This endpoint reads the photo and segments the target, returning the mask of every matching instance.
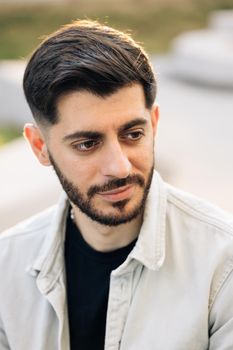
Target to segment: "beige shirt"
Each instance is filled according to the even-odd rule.
[[[109,299],[107,315],[105,350],[233,350],[233,218],[205,203],[164,183],[155,172],[147,203],[143,223],[137,243],[125,262],[111,274]],[[58,205],[1,234],[0,241],[0,350],[69,350],[69,334],[67,312],[64,261],[64,249],[65,227],[68,205],[67,197],[63,195]]]

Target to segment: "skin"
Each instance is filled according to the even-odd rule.
[[[136,183],[133,183],[110,190],[104,186],[113,180],[126,178],[133,175],[139,176],[147,182],[154,162],[154,142],[159,116],[159,109],[156,104],[150,109],[146,109],[143,89],[138,83],[129,87],[125,87],[110,96],[103,98],[85,91],[79,92],[72,92],[63,96],[58,100],[57,105],[59,120],[55,125],[48,126],[25,124],[25,135],[30,144],[33,151],[42,165],[51,166],[51,157],[60,171],[73,185],[77,187],[86,200],[88,191],[92,186],[97,186],[102,190],[94,194],[90,201],[93,209],[106,216],[114,216],[118,218],[131,212],[139,205],[142,200],[144,189]],[[143,213],[126,223],[113,226],[105,225],[93,220],[76,206],[71,203],[74,210],[75,220],[83,237],[90,246],[99,251],[111,251],[127,245],[138,236],[142,222]],[[126,202],[121,208],[116,204],[120,202]]]

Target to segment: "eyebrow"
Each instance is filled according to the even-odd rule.
[[[94,131],[76,131],[76,132],[66,135],[63,139],[64,142],[69,141],[70,141],[81,138],[94,139],[99,139],[105,136],[104,135],[104,134],[100,132]],[[143,118],[136,118],[124,124],[118,128],[118,132],[122,132],[127,130],[135,126],[140,125],[146,125],[147,124],[147,120]]]
[[[80,138],[94,139],[98,139],[102,137],[103,137],[103,133],[98,132],[94,131],[77,131],[73,133],[65,136],[63,139],[63,141],[71,141]]]
[[[142,125],[140,126],[146,125],[148,121],[146,119],[142,118],[137,118],[135,119],[134,119],[126,123],[118,128],[118,132],[122,132],[127,130],[135,126],[137,126]]]

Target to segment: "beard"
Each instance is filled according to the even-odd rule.
[[[135,219],[144,212],[146,201],[152,180],[154,168],[154,163],[152,165],[146,180],[141,175],[135,174],[129,175],[128,177],[120,179],[113,179],[102,185],[94,185],[90,187],[85,196],[81,191],[78,186],[75,185],[65,177],[53,158],[49,152],[50,161],[59,180],[70,201],[82,212],[88,216],[91,219],[101,224],[109,226],[115,226],[127,223]],[[93,199],[96,194],[99,193],[116,189],[123,186],[129,185],[134,184],[138,186],[142,189],[142,196],[138,203],[132,209],[127,211],[125,208],[131,199],[127,199],[111,203],[112,207],[116,209],[117,213],[115,214],[107,214],[102,211],[93,204]]]

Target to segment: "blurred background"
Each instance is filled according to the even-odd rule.
[[[156,142],[157,167],[165,180],[172,184],[203,198],[233,214],[233,34],[233,0],[53,0],[0,0],[0,230],[8,227],[56,202],[61,190],[52,169],[40,166],[32,154],[22,136],[22,129],[25,122],[31,122],[32,118],[23,96],[22,85],[22,78],[27,58],[43,37],[67,23],[78,18],[90,18],[130,32],[134,39],[141,42],[150,55],[158,80],[158,93],[157,100],[160,105],[161,113],[160,125]]]

